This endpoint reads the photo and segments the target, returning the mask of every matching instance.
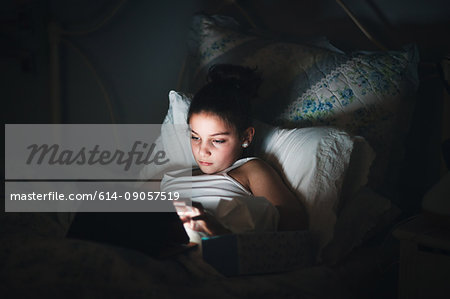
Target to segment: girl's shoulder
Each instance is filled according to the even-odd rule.
[[[265,166],[266,164],[268,167],[268,164],[263,160],[259,158],[253,157],[250,159],[244,164],[239,167],[240,168],[247,171],[250,170],[254,170]]]
[[[271,175],[276,174],[275,170],[266,162],[264,160],[257,158],[259,159],[253,159],[249,161],[240,167],[242,171],[246,174],[249,179],[256,178],[261,177],[259,176]]]
[[[252,159],[248,161],[244,164],[230,171],[228,174],[237,180],[243,185],[249,188],[252,182],[256,181],[262,178],[269,178],[275,175],[277,175],[273,168],[269,164],[263,160],[258,158],[259,159]]]
[[[233,168],[229,171],[227,171],[228,173],[233,172],[237,173],[239,172],[245,174],[250,173],[251,171],[259,169],[264,167],[264,166],[268,164],[259,158],[255,157],[248,157],[250,158],[245,158],[241,159],[236,162],[235,162],[234,166],[233,166],[229,168]]]

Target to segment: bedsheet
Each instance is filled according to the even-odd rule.
[[[155,259],[137,251],[86,241],[41,235],[24,230],[15,230],[11,225],[7,231],[3,220],[0,244],[0,292],[10,297],[65,297],[70,298],[91,297],[164,298],[186,298],[212,296],[219,298],[359,298],[369,298],[366,293],[372,293],[386,268],[395,260],[395,254],[386,245],[363,248],[355,252],[342,264],[332,268],[322,265],[304,268],[282,273],[231,277],[224,277],[208,264],[203,261],[199,249],[189,251],[172,258],[161,260]]]

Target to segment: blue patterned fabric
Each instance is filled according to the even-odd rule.
[[[366,53],[361,52],[347,55],[328,44],[312,45],[281,41],[253,34],[243,30],[231,17],[198,15],[194,19],[191,30],[190,43],[191,64],[189,70],[191,91],[195,91],[205,83],[206,73],[210,66],[217,63],[229,63],[255,67],[261,72],[263,79],[258,98],[253,104],[254,116],[266,122],[292,127],[333,126],[343,129],[352,134],[364,136],[378,154],[371,172],[370,184],[377,189],[385,187],[391,179],[388,175],[394,177],[403,152],[402,143],[408,131],[415,100],[415,92],[418,80],[417,75],[418,54],[416,46],[410,46],[398,51]]]

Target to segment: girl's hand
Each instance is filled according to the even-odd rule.
[[[192,202],[192,209],[190,209],[178,214],[184,225],[186,227],[194,231],[203,232],[211,236],[213,236],[231,233],[231,231],[227,229],[222,225],[218,222],[216,218],[210,214],[206,212],[201,204],[196,202]]]

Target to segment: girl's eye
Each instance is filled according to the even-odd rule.
[[[222,144],[226,142],[226,140],[220,139],[213,139],[211,142],[214,144]],[[200,137],[192,135],[191,136],[191,140],[197,142],[199,142],[201,140]]]

